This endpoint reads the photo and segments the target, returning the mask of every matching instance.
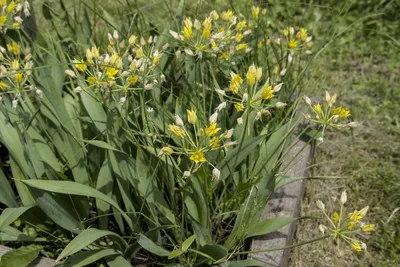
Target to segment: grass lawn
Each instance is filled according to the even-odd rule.
[[[337,40],[320,59],[321,74],[317,78],[325,77],[326,88],[319,88],[338,94],[340,102],[350,107],[353,119],[361,124],[351,132],[339,132],[327,134],[323,143],[318,147],[312,175],[334,175],[347,178],[338,180],[322,181],[310,180],[302,208],[302,215],[321,215],[315,203],[319,199],[325,203],[330,214],[339,207],[340,194],[345,188],[348,193],[347,213],[368,205],[370,209],[365,219],[369,223],[375,224],[376,231],[369,234],[363,234],[361,239],[365,241],[368,247],[367,253],[355,253],[347,246],[343,246],[340,253],[327,241],[313,243],[294,249],[292,253],[291,266],[400,266],[400,189],[400,71],[399,67],[400,47],[399,43],[389,38],[399,36],[399,28],[382,16],[375,21],[380,29],[365,33],[358,30]],[[306,241],[318,235],[318,225],[323,221],[305,220],[298,225],[296,242]]]

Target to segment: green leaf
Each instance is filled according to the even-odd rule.
[[[98,230],[98,229],[91,228],[83,231],[70,242],[59,255],[56,261],[60,261],[60,260],[73,254],[85,248],[92,243],[97,240],[105,236],[110,236],[115,238],[120,247],[122,252],[125,250],[128,245],[127,244],[124,239],[117,234],[109,231]]]
[[[107,265],[110,267],[132,267],[132,266],[129,261],[124,258],[125,257],[119,256],[110,256],[106,258]]]
[[[132,221],[118,205],[114,200],[107,196],[97,190],[85,185],[79,183],[68,181],[59,181],[37,180],[25,180],[22,182],[32,187],[51,192],[57,192],[55,193],[78,195],[91,197],[102,200],[108,203],[114,207],[120,212],[127,222],[132,229],[133,225]]]
[[[217,261],[227,256],[228,255],[228,251],[224,246],[218,245],[212,245],[208,244],[204,246],[199,250],[199,251],[209,256]]]
[[[191,245],[195,240],[196,239],[196,235],[195,234],[191,236],[185,240],[182,244],[182,251],[185,252],[186,252]]]
[[[91,96],[88,92],[84,91],[80,94],[80,95],[82,102],[83,106],[84,106],[86,111],[89,116],[99,132],[102,133],[106,131],[106,119],[107,117],[105,112],[101,104],[96,100],[94,96]]]
[[[91,250],[79,252],[69,257],[62,263],[62,267],[79,267],[88,265],[97,261],[98,260],[108,256],[120,254],[119,252],[113,249],[94,249],[96,250]]]
[[[0,169],[0,203],[2,203],[9,207],[18,207],[18,204],[15,199],[14,193],[2,169]]]
[[[46,238],[34,238],[26,235],[22,232],[10,226],[5,226],[0,233],[0,242],[14,242],[18,241],[19,242],[28,241],[32,242],[33,241],[40,241],[42,242],[47,241]]]
[[[246,238],[252,237],[255,236],[262,235],[276,231],[285,226],[295,221],[296,219],[297,218],[287,217],[277,217],[275,218],[271,218],[263,220],[253,224],[249,229],[247,233]]]
[[[34,260],[35,260],[42,249],[42,247],[37,245],[31,245],[27,246],[23,246],[15,250],[10,251],[4,254],[0,259],[0,267],[23,267],[27,266]]]
[[[28,207],[8,208],[4,209],[0,217],[0,231],[1,231],[7,226],[8,226],[17,219],[24,213],[31,208],[35,206],[30,206]]]
[[[165,256],[163,257],[169,256],[171,252],[156,244],[150,239],[144,235],[142,234],[140,234],[137,241],[143,248],[150,252],[159,256]]]
[[[175,250],[173,251],[168,255],[168,259],[172,259],[177,257],[183,254],[183,252],[179,250]]]
[[[84,142],[94,146],[115,151],[121,152],[122,154],[122,152],[115,148],[103,141],[97,140],[81,140]]]

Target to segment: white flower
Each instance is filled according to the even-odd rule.
[[[164,83],[166,80],[165,76],[166,75],[162,74],[161,73],[160,78],[161,83]]]
[[[183,176],[185,178],[187,178],[191,176],[191,175],[190,171],[184,171]]]
[[[126,101],[126,96],[122,96],[124,97],[121,97],[119,102],[120,104],[124,104]]]
[[[38,89],[36,89],[36,93],[41,99],[43,97],[43,93],[42,90]]]
[[[340,200],[342,204],[345,204],[347,201],[347,195],[346,190],[342,192]]]
[[[170,30],[169,32],[173,37],[175,39],[180,40],[179,35],[177,32]]]
[[[250,30],[246,30],[243,34],[243,36],[246,36],[251,34],[253,32]]]
[[[215,112],[215,113],[210,116],[209,120],[210,124],[215,123],[216,123],[216,122],[218,118],[218,111]]]
[[[243,120],[242,117],[239,117],[237,120],[237,124],[239,125],[243,124]]]
[[[183,127],[184,126],[184,122],[183,121],[179,115],[175,115],[176,125]]]
[[[258,111],[256,115],[255,120],[257,121],[261,119],[262,115],[260,111]]]
[[[218,180],[219,180],[221,172],[216,168],[214,168],[212,172],[213,179]]]
[[[153,113],[154,111],[155,110],[151,107],[147,107],[146,110],[148,113]]]
[[[79,86],[75,88],[74,88],[73,92],[78,93],[82,92],[82,88]]]
[[[327,227],[325,225],[321,224],[320,223],[319,228],[320,232],[324,234],[327,229]]]
[[[149,84],[145,84],[144,87],[145,90],[152,90],[154,86],[154,84],[152,83],[147,83]]]
[[[22,23],[23,21],[21,17],[17,16],[15,16],[14,19],[16,22]]]
[[[185,48],[184,51],[187,55],[192,56],[194,55],[193,51],[189,49]]]
[[[319,200],[317,200],[316,203],[318,208],[322,210],[323,211],[325,211],[325,206],[323,202]]]
[[[307,105],[311,105],[311,99],[305,95],[304,94],[303,98]]]

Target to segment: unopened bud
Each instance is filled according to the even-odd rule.
[[[234,130],[232,127],[231,129],[227,131],[227,132],[224,136],[225,139],[228,139],[232,137]]]
[[[219,89],[215,89],[215,90],[218,94],[222,96],[226,96],[226,94],[224,90]]]
[[[184,126],[184,122],[183,121],[179,115],[175,115],[176,123],[176,125],[183,127]]]
[[[216,112],[210,116],[209,120],[210,124],[215,123],[216,123],[216,122],[218,118],[218,111]]]
[[[221,172],[216,168],[214,168],[212,172],[213,179],[218,180],[219,180]]]
[[[316,205],[317,203],[317,207],[323,211],[325,210],[325,206],[323,202],[319,200],[317,200]]]
[[[237,120],[237,124],[240,125],[244,124],[243,123],[243,121],[242,117],[239,117]]]
[[[311,99],[308,97],[304,95],[303,98],[307,105],[311,105]]]
[[[345,204],[347,201],[347,195],[346,190],[342,192],[340,200],[342,204]]]
[[[276,108],[282,108],[288,105],[286,103],[278,102],[275,104]]]
[[[226,105],[226,102],[221,102],[223,103],[220,103],[216,109],[218,112],[219,112],[226,107],[227,103]]]
[[[82,92],[82,88],[78,86],[79,87],[74,88],[73,92],[78,93]]]

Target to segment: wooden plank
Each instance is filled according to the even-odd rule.
[[[43,257],[38,257],[32,262],[27,266],[30,267],[51,267],[56,265],[55,260]],[[7,252],[12,250],[12,248],[0,245],[0,256],[6,253]]]
[[[299,217],[301,201],[304,194],[306,183],[306,179],[301,179],[283,186],[275,192],[262,213],[261,219],[280,217]],[[292,148],[287,155],[283,166],[288,166],[289,162],[297,155],[296,159],[290,163],[290,167],[285,175],[301,177],[309,177],[308,168],[313,156],[313,146],[308,145],[304,148],[306,142],[299,140]],[[288,246],[293,244],[296,228],[296,222],[282,228],[278,231],[265,235],[254,238],[251,245],[251,250],[263,250]],[[291,249],[252,254],[251,253],[250,257],[259,261],[263,262],[265,266],[284,267],[288,267]]]

